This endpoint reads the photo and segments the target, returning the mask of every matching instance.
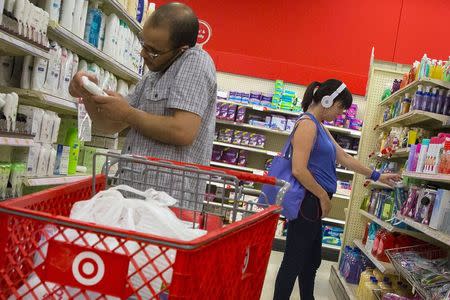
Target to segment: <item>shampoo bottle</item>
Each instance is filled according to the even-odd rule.
[[[46,10],[49,14],[49,19],[52,21],[58,22],[60,17],[61,1],[62,0],[46,0],[45,3],[45,12]]]
[[[83,5],[85,1],[86,0],[75,0],[73,15],[72,26],[71,24],[72,30],[72,32],[77,36],[81,38],[84,38],[81,34],[81,27],[85,25],[81,23],[81,16],[83,12]]]
[[[33,56],[26,56],[24,59],[22,75],[21,80],[21,88],[24,89],[30,89],[31,85],[31,76],[33,68],[34,60]]]
[[[63,0],[62,5],[60,17],[60,25],[70,31],[72,31],[72,27],[74,14],[75,4],[76,0]]]
[[[421,110],[426,111],[430,111],[431,101],[431,88],[430,86],[426,86],[425,88],[425,92],[423,93],[423,97],[422,106]]]
[[[84,38],[85,34],[86,24],[87,16],[88,12],[89,2],[90,1],[86,0],[83,3],[82,12],[80,16],[80,25],[79,23],[80,29],[80,37],[83,38]]]
[[[437,98],[436,113],[440,114],[444,114],[444,111],[443,111],[445,104],[445,98],[446,98],[445,94],[445,90],[443,89],[439,89],[439,92]]]
[[[38,91],[42,91],[44,86],[47,74],[48,61],[47,60],[42,58],[36,57],[34,60],[34,64],[32,73],[31,78],[31,89],[34,90]]]
[[[23,21],[24,21],[25,5],[25,0],[16,0],[14,4],[13,14],[16,19],[17,19],[18,23],[18,30],[20,35],[25,35],[25,25]]]
[[[425,160],[427,155],[428,149],[430,143],[430,139],[422,139],[422,142],[420,151],[417,164],[416,171],[417,172],[422,174],[425,162]]]
[[[103,52],[111,56],[113,56],[114,49],[115,45],[116,41],[115,43],[119,22],[119,20],[117,16],[113,13],[112,14],[108,16],[106,21],[105,36],[104,44],[103,48]]]
[[[430,109],[429,111],[433,113],[436,113],[437,104],[438,100],[438,88],[433,88],[431,92],[430,103]]]
[[[102,12],[101,15],[101,23],[99,33],[99,39],[97,48],[100,50],[103,50],[103,46],[105,38],[105,28],[107,15],[106,14]]]
[[[101,23],[102,23],[102,13],[98,8],[98,3],[96,0],[88,10],[84,40],[91,44],[92,45],[97,48],[99,40]]]
[[[77,128],[70,128],[67,133],[65,141],[65,145],[70,147],[69,158],[68,174],[71,175],[76,173],[76,168],[78,160],[79,150],[79,145],[78,132]]]
[[[50,52],[49,50],[50,57],[46,79],[44,86],[44,90],[51,94],[56,93],[60,77],[61,65],[60,61],[61,61],[62,50],[58,43],[54,42],[50,42]]]

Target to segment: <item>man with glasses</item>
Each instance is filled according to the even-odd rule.
[[[214,63],[209,55],[199,47],[195,47],[199,28],[198,18],[189,6],[179,3],[169,3],[158,8],[145,23],[143,30],[139,35],[142,46],[141,55],[150,72],[145,74],[132,93],[125,98],[113,91],[106,91],[109,96],[92,96],[82,87],[81,76],[87,76],[96,83],[96,78],[86,73],[78,72],[72,80],[69,89],[72,96],[81,97],[92,120],[94,128],[108,134],[113,134],[129,128],[123,153],[155,157],[204,165],[209,165],[215,126],[215,103],[217,86]]]

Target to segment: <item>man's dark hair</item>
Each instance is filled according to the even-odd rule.
[[[170,32],[170,39],[173,47],[177,48],[187,45],[192,48],[196,45],[199,28],[198,18],[192,9],[188,6],[181,3],[173,2],[161,6],[154,11],[150,18],[149,23],[150,26],[157,27],[163,25],[168,25]]]

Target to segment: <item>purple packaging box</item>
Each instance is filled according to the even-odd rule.
[[[289,133],[293,131],[294,128],[296,123],[296,119],[292,118],[288,118],[286,122],[286,131],[290,132]]]
[[[221,129],[219,133],[218,141],[227,143],[231,143],[234,134],[234,130],[230,129]]]
[[[230,121],[234,121],[236,116],[237,106],[238,105],[229,105],[227,113],[226,120]]]
[[[257,146],[258,136],[260,135],[253,133],[251,133],[250,136],[249,142],[249,146],[255,147]]]
[[[243,136],[243,132],[241,131],[234,131],[234,136],[233,134],[232,142],[233,144],[237,144],[237,145],[241,144]]]
[[[245,121],[246,107],[242,106],[238,106],[237,108],[236,117],[236,122],[243,123]]]
[[[244,168],[247,164],[247,151],[245,150],[241,150],[240,149],[238,159],[237,161],[237,165],[242,166],[244,166]]]
[[[346,111],[346,117],[349,118],[356,118],[358,108],[357,104],[352,104],[350,108]]]
[[[233,164],[237,164],[237,162],[239,154],[238,149],[230,148],[225,148],[223,152],[222,159],[223,162],[226,163]]]
[[[272,129],[279,130],[283,131],[286,130],[286,117],[278,115],[272,115],[272,118],[270,128]]]
[[[271,93],[262,93],[261,97],[261,101],[273,102],[272,101],[273,94]]]
[[[344,116],[340,115],[338,115],[335,121],[335,123],[334,121],[336,127],[344,127]]]
[[[219,146],[214,146],[212,152],[212,156],[211,160],[214,161],[221,161],[223,153],[223,148]]]
[[[220,112],[221,107],[223,103],[221,103],[217,102],[216,105],[216,118],[219,118]]]
[[[252,135],[248,132],[243,132],[242,134],[241,145],[247,145],[248,147],[250,140],[250,135]]]
[[[350,123],[352,122],[353,118],[348,118],[347,116],[344,120],[344,128],[350,128]]]
[[[352,119],[350,123],[350,127],[348,128],[355,130],[361,131],[362,130],[363,122],[362,120],[358,119],[354,118],[356,119]]]
[[[250,99],[254,99],[261,100],[262,93],[257,91],[251,91],[249,97]]]
[[[267,170],[267,172],[270,168],[272,164],[273,159],[271,158],[269,159],[267,159],[265,163],[265,170]]]
[[[266,136],[264,135],[258,134],[256,140],[256,147],[263,148],[264,148],[266,140]]]
[[[226,119],[226,118],[228,114],[228,112],[229,104],[223,103],[222,103],[220,107],[220,110],[218,118],[221,119]]]

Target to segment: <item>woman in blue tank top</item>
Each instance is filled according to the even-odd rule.
[[[285,253],[278,273],[275,286],[274,299],[289,300],[296,279],[299,279],[300,295],[302,300],[314,299],[314,282],[317,270],[321,262],[322,232],[322,218],[328,214],[331,208],[331,199],[336,190],[337,183],[336,172],[336,162],[375,181],[379,181],[391,185],[402,178],[396,174],[381,174],[366,167],[342,149],[336,142],[326,128],[322,125],[322,121],[332,121],[346,109],[350,108],[353,100],[352,95],[344,83],[338,80],[331,79],[322,83],[314,82],[307,87],[302,103],[304,113],[299,118],[292,141],[292,174],[306,190],[297,218],[288,222]]]

